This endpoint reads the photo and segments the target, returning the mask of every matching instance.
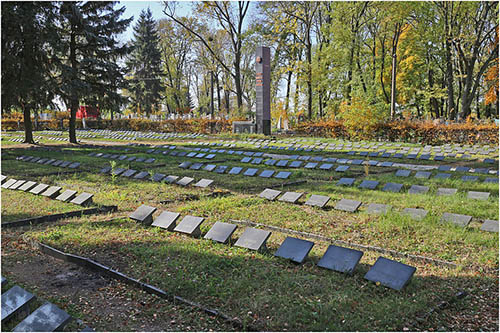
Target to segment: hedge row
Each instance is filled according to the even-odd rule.
[[[497,145],[499,141],[499,127],[493,123],[483,124],[466,123],[436,124],[431,122],[402,120],[377,125],[374,130],[369,133],[363,133],[363,138],[368,139],[377,139],[385,141],[395,141],[410,142],[428,144],[461,143],[476,144],[476,143]],[[351,139],[349,133],[342,122],[331,120],[332,121],[310,122],[303,122],[298,124],[295,129],[296,133],[303,135],[321,136]]]

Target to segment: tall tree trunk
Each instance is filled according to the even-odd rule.
[[[294,113],[298,114],[299,102],[299,91],[300,87],[299,82],[299,74],[297,71],[295,82],[294,101]],[[300,62],[302,57],[302,54],[300,50],[299,51],[297,55],[297,62]]]
[[[447,93],[448,97],[447,106],[448,115],[450,120],[455,120],[456,116],[453,85],[453,63],[451,47],[452,48],[451,24],[450,19],[451,13],[448,11],[452,10],[453,3],[444,2],[445,10],[445,49],[446,69],[446,73]]]
[[[288,112],[289,108],[290,95],[290,91],[292,78],[292,71],[288,71],[287,84],[286,92],[285,105],[285,112]]]
[[[431,97],[429,100],[429,104],[431,111],[431,113],[433,113],[435,118],[439,118],[440,116],[439,112],[439,108],[437,100],[435,97]],[[430,89],[432,90],[434,86],[434,81],[433,70],[429,68],[428,73],[428,80]]]
[[[24,143],[27,143],[34,144],[34,142],[32,130],[32,125],[31,118],[32,106],[29,104],[24,106],[23,110],[24,122],[25,134],[25,138]]]
[[[308,32],[306,51],[307,63],[307,74],[308,96],[308,119],[312,121],[312,105],[313,101],[312,94],[313,94],[312,90],[312,47],[310,37],[310,33]]]
[[[386,103],[390,103],[390,100],[385,88],[384,80],[385,62],[385,35],[381,41],[381,55],[382,59],[381,60],[381,64],[380,79],[382,91],[385,98]]]
[[[217,92],[217,101],[218,111],[219,115],[221,111],[221,92],[220,94],[221,87],[220,89],[219,75],[215,75],[216,88]]]
[[[241,73],[240,69],[241,53],[236,51],[234,64],[235,68],[235,86],[237,98],[237,102],[238,112],[242,112],[243,100],[243,91],[241,85]]]
[[[77,144],[76,133],[76,113],[79,106],[78,96],[76,95],[76,91],[73,89],[71,93],[70,102],[70,110],[69,133],[69,142]],[[77,70],[76,47],[76,37],[74,31],[77,27],[72,23],[71,27],[70,46],[70,58],[73,81],[77,79]]]

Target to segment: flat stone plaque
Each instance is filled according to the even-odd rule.
[[[315,195],[313,193],[305,203],[306,205],[315,206],[322,208],[323,207],[327,204],[330,199],[330,197],[329,196]]]
[[[320,267],[344,273],[351,274],[353,273],[362,256],[363,256],[363,252],[356,250],[333,245],[330,245],[325,253],[318,263],[317,265]]]
[[[166,176],[165,174],[159,173],[155,173],[151,179],[151,180],[155,182],[159,182],[165,178]]]
[[[210,172],[214,170],[217,166],[213,164],[207,164],[203,169],[203,170]]]
[[[164,182],[170,184],[174,183],[178,178],[179,180],[179,177],[178,176],[170,175],[168,176],[164,178],[163,178],[162,182]]]
[[[58,195],[55,199],[58,200],[65,202],[67,202],[74,198],[76,195],[77,191],[71,190],[65,190],[65,191]]]
[[[168,211],[164,211],[153,221],[152,226],[158,227],[169,230],[169,231],[173,231],[176,226],[176,220],[179,218],[180,214],[178,213]]]
[[[455,171],[458,172],[469,172],[470,168],[468,167],[460,166],[456,168]]]
[[[79,167],[81,164],[82,163],[77,162],[73,162],[75,163],[70,163],[72,164],[68,165],[68,168],[74,169]]]
[[[402,212],[403,215],[408,215],[414,219],[417,220],[421,220],[425,218],[428,213],[429,212],[423,209],[413,208],[404,208]]]
[[[299,168],[301,166],[303,162],[299,161],[292,161],[289,165],[289,167],[294,168]]]
[[[273,176],[275,177],[273,178],[284,179],[288,179],[291,174],[291,172],[285,171],[281,171],[279,172]]]
[[[450,222],[454,224],[462,227],[466,227],[471,221],[472,220],[472,216],[458,214],[450,213],[444,213],[441,218],[441,222]]]
[[[194,179],[190,177],[184,177],[182,178],[175,183],[182,186],[187,186],[194,181]]]
[[[69,202],[82,206],[87,206],[91,204],[92,202],[92,197],[95,195],[85,192],[83,192],[77,196],[72,200]]]
[[[250,227],[247,227],[239,238],[234,245],[236,246],[258,251],[265,250],[266,246],[266,241],[271,236],[271,232]]]
[[[16,183],[18,181],[15,179],[10,179],[5,182],[5,183],[0,186],[3,188],[8,188]],[[36,194],[38,194],[37,192]]]
[[[451,166],[442,165],[438,167],[438,170],[441,171],[449,171],[451,170]]]
[[[52,198],[52,199],[58,196],[61,189],[61,187],[57,186],[50,186],[43,192],[39,194],[46,197]]]
[[[410,176],[411,172],[411,170],[405,170],[401,169],[396,171],[395,176],[400,177],[406,177]]]
[[[243,163],[248,163],[253,159],[250,157],[243,157],[240,162]]]
[[[195,157],[197,154],[198,153],[192,152],[189,153],[185,156],[188,157]]]
[[[146,205],[142,205],[136,209],[133,213],[129,215],[129,218],[144,224],[149,225],[152,223],[152,217],[153,213],[157,210],[157,208]]]
[[[110,172],[112,173],[110,174],[117,176],[124,172],[127,169],[121,168],[116,168]]]
[[[400,290],[406,286],[415,272],[416,268],[405,264],[382,257],[379,257],[375,263],[366,274],[364,278],[368,280],[376,283],[377,282],[385,286],[396,290]]]
[[[429,191],[429,187],[428,186],[412,185],[408,191],[409,194],[424,194],[428,192]]]
[[[16,326],[13,330],[15,332],[50,332],[62,330],[62,328],[71,321],[71,316],[53,304],[51,303],[46,303],[37,309]]]
[[[478,181],[479,177],[478,179],[478,176],[470,176],[466,175],[461,177],[462,181]]]
[[[489,192],[485,192],[469,191],[467,194],[467,198],[472,199],[482,200],[486,200],[489,198],[490,194]]]
[[[250,162],[253,164],[261,164],[263,160],[262,158],[255,158]]]
[[[234,167],[227,173],[232,175],[236,175],[240,174],[243,169],[244,168],[238,167]]]
[[[189,168],[189,169],[194,170],[200,170],[202,168],[203,164],[204,163],[193,163]]]
[[[391,206],[384,204],[382,204],[372,203],[368,205],[366,212],[372,214],[386,214],[391,208]]]
[[[335,205],[335,209],[343,211],[351,212],[355,212],[361,205],[361,202],[359,201],[352,200],[346,199],[342,199]]]
[[[370,180],[363,180],[361,184],[360,183],[359,188],[371,189],[371,190],[375,189],[378,185],[379,183],[378,181]]]
[[[432,173],[430,172],[423,171],[419,171],[415,174],[415,178],[426,179],[428,179],[430,177]]]
[[[219,174],[222,174],[227,170],[228,166],[224,165],[220,165],[216,167],[215,172]]]
[[[272,177],[273,173],[274,175],[274,170],[264,170],[257,176],[264,178],[268,178]]]
[[[347,178],[343,177],[335,184],[338,186],[352,186],[355,180],[355,178]]]
[[[174,229],[174,231],[183,233],[188,234],[194,237],[198,237],[201,235],[200,226],[204,219],[203,217],[197,217],[189,215],[188,215],[184,217]]]
[[[395,183],[390,183],[392,182],[388,183],[383,187],[382,191],[391,192],[397,193],[400,192],[403,186],[403,184]]]
[[[307,256],[314,245],[314,243],[310,241],[300,239],[288,236],[283,242],[278,249],[274,254],[275,256],[280,257],[291,260],[299,264],[303,262]]]
[[[31,190],[37,183],[33,181],[28,181],[18,188],[18,190],[25,191],[25,192]]]
[[[132,178],[137,179],[146,179],[150,177],[150,176],[149,172],[143,171],[138,173]]]
[[[194,186],[202,188],[205,188],[211,185],[214,181],[215,180],[207,179],[202,179],[195,183]]]
[[[438,188],[436,195],[441,196],[448,196],[453,195],[457,193],[457,189],[453,188]]]
[[[133,161],[137,158],[134,156],[132,156],[128,158],[127,157],[126,161]]]
[[[304,168],[309,169],[313,169],[319,164],[315,162],[308,162],[310,163],[306,163],[306,166],[305,164]]]
[[[22,309],[27,307],[29,303],[35,299],[35,296],[22,288],[16,285],[1,295],[1,319],[2,323],[6,321],[17,313]]]
[[[451,174],[447,173],[439,173],[433,178],[436,179],[449,179],[451,176]]]
[[[264,191],[259,194],[259,197],[267,199],[273,201],[271,200],[275,200],[277,196],[279,196],[282,192],[277,190],[269,189],[266,188]]]
[[[71,163],[71,161],[64,161],[64,162],[59,165],[59,166],[64,168],[68,167]]]
[[[480,229],[484,231],[493,232],[499,232],[499,221],[491,220],[485,220]]]
[[[333,166],[333,164],[329,163],[324,163],[320,165],[319,168],[319,169],[324,170],[330,170]]]
[[[337,172],[344,172],[348,170],[349,168],[349,166],[342,165],[344,166],[339,166],[334,170]]]
[[[100,169],[99,173],[104,174],[109,174],[107,173],[111,172],[112,168],[111,166],[107,166],[105,167],[101,169]]]
[[[277,160],[271,159],[264,162],[265,165],[274,166],[276,164]]]
[[[434,161],[443,161],[445,157],[444,155],[437,155],[434,157]]]
[[[497,178],[486,178],[484,181],[484,183],[498,183],[499,181],[499,179]]]
[[[216,222],[203,238],[211,240],[221,243],[227,243],[230,239],[235,230],[236,230],[237,226],[232,224],[220,222]]]
[[[287,192],[278,200],[280,201],[292,203],[296,203],[304,193],[296,192]]]
[[[246,170],[243,174],[243,175],[248,176],[255,176],[255,175],[258,171],[259,169],[254,168],[250,168]]]
[[[212,159],[216,157],[216,155],[214,154],[209,154],[205,156],[205,159]]]
[[[186,169],[190,166],[191,166],[192,163],[188,161],[185,161],[181,163],[181,165],[180,163],[178,167],[185,169]]]
[[[1,175],[1,179],[0,177],[1,181],[2,185],[7,178],[7,176]]]
[[[49,186],[50,185],[44,184],[39,184],[33,188],[29,191],[30,193],[38,195],[39,194],[46,190]]]
[[[26,184],[26,180],[19,180],[14,183],[14,184],[9,187],[9,189],[14,190],[20,189],[18,188],[21,187],[25,182]]]
[[[288,160],[279,160],[275,165],[279,167],[284,167],[288,164]]]
[[[121,176],[129,178],[130,177],[134,175],[137,171],[132,169],[128,169],[122,173],[121,172]]]

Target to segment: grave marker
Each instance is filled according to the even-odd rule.
[[[195,183],[194,186],[202,188],[205,188],[211,185],[214,181],[215,180],[207,179],[202,179]]]
[[[328,249],[320,260],[317,265],[320,267],[344,273],[351,274],[353,273],[362,256],[363,256],[363,252],[356,250],[338,246],[333,245],[329,245]]]
[[[60,194],[60,195],[56,197],[56,201],[57,200],[61,201],[66,202],[74,198],[77,192],[78,191],[70,190],[65,190],[65,191]]]
[[[234,167],[227,173],[233,175],[238,175],[243,169],[244,168],[238,167]]]
[[[66,324],[70,322],[71,316],[53,304],[51,303],[46,303],[37,309],[16,326],[13,330],[15,332],[50,332],[62,330]]]
[[[404,208],[402,212],[403,215],[408,215],[414,219],[417,220],[421,220],[425,218],[428,213],[429,212],[423,209],[413,208]]]
[[[14,184],[9,187],[9,189],[14,190],[20,189],[18,188],[25,183],[26,183],[26,180],[19,180],[14,183]]]
[[[13,185],[18,181],[14,179],[10,179],[5,182],[5,183],[0,186],[3,188],[8,188]],[[36,194],[38,194],[37,192]]]
[[[391,206],[384,204],[371,203],[367,208],[366,212],[368,213],[377,214],[386,214],[391,208]]]
[[[361,202],[359,201],[352,200],[346,199],[342,199],[336,204],[335,209],[343,211],[351,212],[355,212],[361,205]]]
[[[264,191],[259,194],[259,197],[267,199],[272,201],[276,199],[276,197],[280,195],[283,192],[277,190],[269,189],[266,188]]]
[[[289,178],[289,177],[291,174],[291,172],[283,171],[281,171],[277,173],[274,177],[275,178],[281,179],[285,179]]]
[[[18,190],[25,191],[25,192],[31,190],[37,183],[33,181],[28,181],[22,185]]]
[[[193,162],[185,161],[178,165],[179,168],[187,169],[192,163]]]
[[[489,192],[483,192],[473,191],[469,191],[467,194],[467,198],[469,199],[486,200],[489,198],[490,194]]]
[[[303,262],[307,256],[314,245],[314,243],[310,241],[300,239],[288,236],[280,246],[274,254],[275,256],[280,257],[291,260],[299,264]]]
[[[129,169],[125,170],[122,174],[121,172],[121,176],[129,178],[130,177],[136,173],[137,171],[132,169]]]
[[[265,250],[266,248],[266,241],[271,236],[271,232],[250,227],[247,227],[239,238],[234,245],[236,246],[258,251]]]
[[[83,206],[91,205],[92,201],[93,194],[82,192],[81,194],[77,196],[69,202],[72,203],[77,204]]]
[[[194,170],[200,170],[202,168],[203,164],[204,163],[193,163],[189,168],[189,169]]]
[[[400,169],[396,171],[395,176],[402,177],[406,177],[410,176],[411,172],[410,170],[406,170]]]
[[[449,179],[451,176],[451,174],[447,173],[439,173],[433,178],[436,179]]]
[[[471,221],[472,220],[472,216],[458,214],[450,213],[444,213],[441,218],[441,222],[449,222],[462,227],[466,227]]]
[[[388,182],[383,188],[382,191],[398,193],[400,192],[403,186],[403,184],[395,183]]]
[[[409,194],[424,194],[428,192],[429,191],[429,187],[428,186],[412,185],[408,191]]]
[[[461,177],[462,181],[478,181],[478,176],[471,176],[465,175]]]
[[[447,196],[454,195],[457,191],[457,189],[451,188],[438,188],[436,195],[441,196]]]
[[[4,323],[18,313],[28,308],[30,303],[35,300],[35,296],[22,288],[16,285],[1,295],[1,322]]]
[[[203,238],[211,240],[221,243],[227,244],[237,227],[237,226],[232,224],[220,222],[216,222]]]
[[[292,203],[296,203],[304,193],[294,192],[287,192],[279,199],[278,200],[280,201]]]
[[[143,179],[148,178],[150,177],[150,173],[145,171],[144,171],[137,173],[134,177],[134,179]]]
[[[481,226],[480,230],[491,232],[499,232],[499,222],[494,220],[485,220]]]
[[[184,177],[177,181],[176,184],[183,186],[187,186],[194,181],[194,179],[190,177],[186,177],[188,176]]]
[[[431,172],[421,171],[417,171],[416,175],[415,173],[415,178],[424,179],[428,179],[430,177],[432,173]]]
[[[383,257],[379,257],[375,263],[366,274],[364,278],[375,283],[379,282],[381,284],[385,286],[396,290],[400,290],[406,286],[415,272],[417,268],[411,266],[388,259]]]
[[[354,183],[355,179],[356,178],[348,178],[342,177],[336,184],[336,186],[342,186],[342,185],[346,186],[350,186]]]
[[[151,226],[159,227],[165,229],[169,231],[173,231],[176,226],[176,220],[179,218],[180,214],[178,213],[167,211],[163,211],[154,221]]]
[[[219,165],[221,166],[217,166],[217,168],[215,170],[216,173],[221,174],[222,174],[227,170],[228,166],[224,165]]]
[[[329,196],[315,195],[313,193],[305,203],[306,205],[315,206],[322,208],[327,204],[330,199],[330,197]]]
[[[214,170],[217,166],[213,164],[207,164],[203,169],[203,170],[208,171],[210,172]]]
[[[379,183],[378,181],[370,180],[363,180],[361,184],[360,183],[359,188],[371,189],[371,190],[375,189],[378,185]]]
[[[153,214],[157,209],[154,207],[149,206],[144,204],[139,207],[131,214],[128,217],[136,221],[149,225],[152,223],[152,216]]]
[[[155,173],[152,178],[151,180],[155,182],[159,182],[166,177],[166,175],[161,173]]]
[[[39,194],[46,190],[49,186],[50,185],[44,184],[39,184],[33,188],[29,191],[30,193],[38,195]],[[2,186],[3,188],[3,185]]]
[[[255,175],[258,171],[259,169],[252,168],[248,168],[243,174],[243,175],[248,176],[255,176]]]
[[[200,226],[204,219],[203,217],[199,217],[188,215],[184,217],[174,229],[174,231],[184,233],[189,235],[193,237],[198,237],[201,235]]]

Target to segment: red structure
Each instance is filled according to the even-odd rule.
[[[100,112],[98,107],[88,106],[80,106],[76,114],[76,118],[78,119],[82,119],[83,118],[87,119],[91,118],[96,119],[100,117]]]

